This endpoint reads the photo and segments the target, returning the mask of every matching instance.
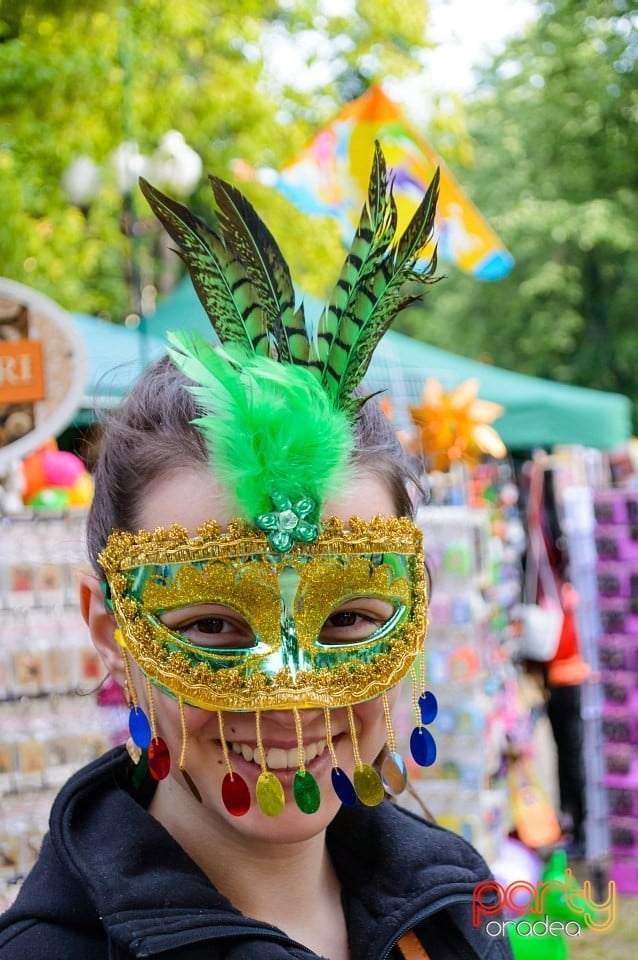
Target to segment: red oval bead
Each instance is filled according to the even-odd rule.
[[[170,768],[170,756],[167,745],[161,737],[156,737],[151,740],[148,749],[148,765],[149,771],[155,780],[163,780],[168,775]]]
[[[242,816],[249,810],[251,801],[248,786],[241,776],[233,772],[233,774],[227,773],[222,784],[222,800],[228,812],[234,816]]]

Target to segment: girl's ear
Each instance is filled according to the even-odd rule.
[[[122,650],[115,638],[115,631],[117,626],[114,616],[106,607],[101,583],[96,577],[87,574],[81,577],[79,590],[80,596],[80,607],[82,615],[89,629],[93,644],[100,655],[109,673],[117,683],[124,687],[125,679],[125,674]]]

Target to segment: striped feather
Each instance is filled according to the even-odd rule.
[[[337,336],[342,318],[352,308],[352,298],[356,295],[358,287],[367,275],[374,270],[379,259],[385,255],[388,245],[394,237],[396,226],[396,208],[392,196],[388,194],[386,165],[380,146],[376,143],[367,201],[362,211],[359,223],[329,305],[323,312],[318,325],[316,353],[324,384],[329,389],[338,385],[339,378],[328,362],[332,346]]]
[[[267,319],[246,269],[232,247],[225,243],[219,232],[217,217],[212,228],[195,215],[184,205],[168,197],[140,177],[140,187],[153,211],[179,248],[178,252],[186,264],[196,291],[221,341],[238,345],[250,353],[268,356],[269,350]]]
[[[419,297],[402,293],[403,284],[409,280],[423,285],[430,282],[436,265],[436,251],[423,271],[416,271],[415,265],[422,251],[432,237],[439,182],[438,169],[423,199],[399,241],[393,248],[388,249],[396,231],[396,208],[390,190],[385,193],[385,202],[380,201],[379,207],[384,209],[381,217],[383,242],[370,252],[349,292],[348,304],[339,321],[338,328],[324,362],[326,385],[339,404],[346,408],[355,409],[360,404],[352,399],[352,393],[364,377],[378,342],[400,311]],[[375,151],[372,180],[376,180],[375,171],[377,160]]]
[[[285,362],[304,362],[308,356],[308,345],[303,308],[295,309],[295,293],[288,266],[272,234],[249,202],[238,189],[217,177],[211,175],[210,180],[216,201],[219,224],[227,244],[235,250],[255,290],[267,319],[268,328],[277,347],[278,359]]]

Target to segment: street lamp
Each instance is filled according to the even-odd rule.
[[[134,194],[139,176],[143,176],[167,193],[184,199],[191,195],[201,178],[203,166],[200,155],[189,146],[180,131],[170,130],[162,136],[154,153],[150,157],[142,154],[136,141],[128,140],[120,144],[113,153],[108,164],[122,202],[121,229],[128,241],[127,280],[130,297],[129,312],[125,319],[125,325],[139,328],[141,335],[142,362],[146,362],[145,317],[154,311],[156,293],[167,294],[176,282],[174,260],[169,249],[167,236],[156,224],[141,220],[136,214]],[[82,210],[86,215],[102,186],[105,172],[90,156],[80,155],[74,159],[63,175],[62,186],[68,201]],[[154,255],[160,266],[148,284],[142,281],[138,242],[143,234],[151,234],[157,241]]]

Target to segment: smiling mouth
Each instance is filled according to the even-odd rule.
[[[266,749],[265,761],[268,769],[274,770],[299,769],[299,751],[296,746],[289,749],[273,746]],[[240,755],[247,761],[261,766],[261,759],[259,747],[233,741],[230,745],[233,752]],[[308,764],[317,757],[323,754],[327,746],[327,740],[322,740],[308,743],[304,745],[304,762]]]

